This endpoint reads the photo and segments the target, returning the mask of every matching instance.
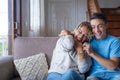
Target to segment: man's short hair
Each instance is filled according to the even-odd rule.
[[[90,18],[90,20],[95,19],[102,19],[106,25],[107,21],[106,17],[104,13],[93,13],[93,14]]]

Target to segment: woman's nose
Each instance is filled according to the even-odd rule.
[[[84,34],[80,34],[82,35],[79,37],[83,38],[84,36]]]

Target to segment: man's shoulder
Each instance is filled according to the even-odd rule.
[[[91,43],[93,43],[98,42],[99,44],[99,42],[104,43],[104,42],[107,43],[105,42],[110,43],[114,43],[115,42],[120,43],[120,38],[116,37],[112,35],[107,35],[104,39],[100,40],[96,40],[95,37],[92,38],[90,42]]]
[[[112,35],[108,35],[107,38],[108,40],[115,41],[120,41],[120,38],[117,37]]]

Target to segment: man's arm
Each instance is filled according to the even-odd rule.
[[[96,53],[91,53],[94,54],[90,56],[95,59],[97,61],[102,65],[107,68],[113,70],[117,69],[119,64],[120,59],[118,58],[114,58],[116,57],[108,59],[104,58]]]
[[[86,52],[87,50],[88,55],[95,59],[96,61],[105,67],[109,69],[114,70],[118,68],[119,63],[120,59],[115,57],[113,58],[107,59],[101,56],[94,52],[90,46],[90,44],[86,43],[84,43],[83,47]]]

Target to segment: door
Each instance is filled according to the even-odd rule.
[[[8,54],[11,55],[15,53],[13,53],[14,45],[14,39],[19,36],[22,36],[22,32],[21,21],[21,16],[20,18],[21,14],[21,0],[8,0],[8,21],[9,25],[8,26]]]
[[[13,54],[13,50],[14,36],[14,0],[8,0],[8,54],[12,55]]]

